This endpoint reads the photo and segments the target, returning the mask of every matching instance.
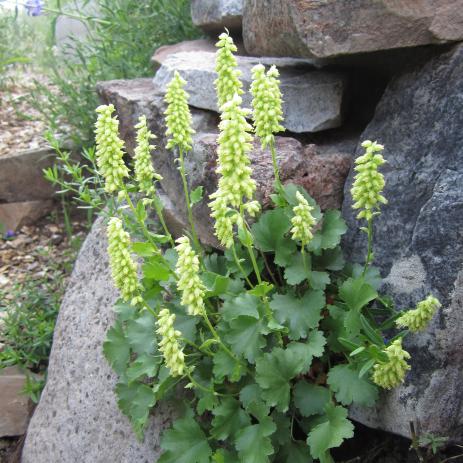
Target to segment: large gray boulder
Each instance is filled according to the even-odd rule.
[[[442,301],[443,307],[434,318],[428,331],[408,338],[406,347],[412,355],[412,368],[403,386],[384,394],[377,408],[353,410],[352,416],[365,424],[408,436],[410,422],[415,421],[420,432],[450,437],[455,442],[463,439],[463,225],[463,46],[459,45],[447,54],[434,58],[422,67],[413,69],[393,81],[388,87],[377,108],[375,116],[362,135],[362,139],[376,140],[385,145],[384,156],[388,162],[382,169],[386,179],[385,195],[389,202],[376,222],[374,243],[375,261],[386,278],[385,288],[403,308],[409,307],[431,292]],[[346,184],[346,199],[342,210],[349,225],[349,232],[345,239],[345,246],[351,258],[360,262],[364,256],[365,235],[357,230],[349,190],[352,178],[352,173]]]
[[[153,154],[153,162],[156,169],[163,177],[161,184],[163,191],[177,210],[179,219],[187,216],[181,181],[175,159],[175,154],[165,149],[166,144],[164,118],[165,107],[162,90],[146,79],[138,79],[124,81],[118,80],[99,83],[98,90],[102,101],[114,104],[120,120],[120,131],[128,149],[129,154],[133,154],[135,135],[134,126],[140,114],[146,114],[151,129],[158,137],[155,142],[157,147]],[[349,170],[356,141],[355,137],[340,137],[330,136],[330,142],[316,144],[304,143],[290,137],[276,137],[276,142],[281,178],[284,183],[291,182],[302,184],[318,202],[323,209],[340,207],[342,203],[344,182]],[[193,118],[193,126],[196,131],[193,142],[193,149],[186,157],[187,180],[191,189],[201,185],[204,189],[204,200],[194,208],[197,230],[201,240],[208,245],[217,246],[213,233],[208,197],[217,187],[217,177],[215,172],[217,153],[217,114],[191,107]],[[250,156],[255,180],[257,184],[256,197],[263,202],[268,203],[273,184],[273,170],[270,151],[261,149],[259,143],[255,141]],[[170,208],[170,214],[175,212]]]
[[[244,0],[243,23],[243,36],[246,50],[252,55],[309,57],[328,58],[345,55],[456,41],[463,39],[463,13],[461,2],[452,0],[402,0],[398,1],[384,0],[353,0],[349,1],[329,0],[322,1],[316,0]]]
[[[287,58],[261,58],[237,56],[238,67],[242,73],[241,77],[245,93],[243,97],[243,105],[250,108],[252,97],[249,91],[252,79],[251,70],[254,65],[260,63],[268,67],[274,63],[280,71],[281,89],[284,101],[283,106],[284,119],[282,125],[288,130],[295,133],[316,132],[341,126],[342,120],[342,106],[344,94],[347,83],[347,75],[341,72],[325,71],[316,69],[311,62],[303,60]],[[190,96],[190,104],[195,107],[218,112],[218,107],[214,84],[217,75],[215,71],[215,54],[211,52],[181,52],[169,56],[165,59],[154,77],[154,83],[163,93],[177,70],[187,82],[186,89]]]
[[[111,279],[106,249],[106,238],[104,220],[100,218],[95,223],[80,252],[65,296],[63,300],[55,330],[46,386],[29,426],[22,455],[22,463],[106,463],[110,462],[125,463],[143,463],[156,461],[160,453],[159,442],[160,434],[170,423],[169,409],[158,409],[151,420],[143,443],[137,440],[126,417],[119,411],[113,388],[118,380],[103,355],[102,347],[107,331],[114,321],[113,304],[118,296]]]
[[[230,30],[240,30],[242,25],[242,20],[243,0],[192,0],[191,5],[191,12],[193,24],[201,28],[206,32],[216,33],[222,31],[226,28]]]

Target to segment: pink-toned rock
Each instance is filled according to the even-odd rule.
[[[344,184],[350,168],[352,160],[349,142],[343,147],[336,148],[320,146],[314,144],[304,145],[296,139],[288,137],[276,137],[276,146],[280,177],[283,183],[293,183],[303,186],[313,197],[323,210],[334,208],[340,208],[342,204]],[[257,183],[257,195],[260,201],[266,206],[270,205],[270,196],[273,192],[274,177],[271,156],[268,149],[262,150],[258,141],[254,140],[253,145],[254,147],[250,154],[253,172],[253,177]],[[215,173],[217,150],[217,135],[201,133],[195,137],[194,144],[195,157],[205,163],[204,175],[201,183],[200,179],[194,179],[212,193],[216,189],[217,177]]]
[[[51,211],[53,207],[53,200],[39,200],[35,201],[30,201],[10,203],[0,203],[0,222],[6,230],[12,230],[14,231],[20,228],[24,225],[31,225]]]
[[[163,191],[173,205],[169,210],[169,218],[177,229],[184,222],[180,219],[187,216],[182,185],[174,155],[165,149],[166,142],[165,135],[163,94],[146,79],[137,79],[133,81],[113,81],[98,83],[98,90],[104,102],[114,104],[120,120],[121,135],[125,139],[128,153],[133,154],[135,136],[134,125],[139,115],[146,114],[151,129],[157,136],[156,142],[157,147],[153,154],[153,162],[156,169],[163,177],[161,185]],[[340,207],[342,203],[344,182],[350,168],[351,154],[355,147],[356,140],[332,140],[328,143],[318,145],[303,143],[291,137],[275,137],[282,180],[285,183],[292,182],[303,185],[317,201],[323,209]],[[217,246],[217,242],[213,235],[208,198],[217,188],[216,162],[217,156],[217,114],[191,107],[193,118],[193,127],[196,132],[193,143],[193,149],[185,158],[190,190],[203,185],[205,199],[194,207],[194,215],[200,240],[209,245]],[[273,170],[270,151],[261,149],[259,143],[255,140],[254,148],[250,154],[254,177],[258,185],[256,196],[265,205],[269,205],[273,184]],[[179,220],[174,221],[176,214]]]
[[[27,396],[21,393],[27,377],[19,370],[15,367],[8,367],[0,371],[0,437],[11,436],[18,436],[25,433],[29,419],[30,411],[30,402]]]
[[[208,39],[200,39],[180,42],[172,45],[165,45],[158,48],[151,58],[151,62],[156,72],[169,56],[182,52],[210,52],[214,53],[218,50],[215,45],[217,38],[210,38]],[[247,54],[245,50],[243,42],[238,38],[233,39],[238,49],[237,54],[244,57]]]
[[[215,52],[216,48],[213,39],[198,39],[196,40],[185,41],[171,45],[165,45],[158,48],[155,52],[151,58],[151,62],[153,65],[155,71],[160,67],[167,57],[173,54],[181,52],[203,51],[208,52]]]
[[[463,10],[461,1],[449,0],[357,0],[353,1],[321,0],[245,0],[243,15],[243,36],[246,49],[251,55],[324,58],[409,47],[463,40]]]

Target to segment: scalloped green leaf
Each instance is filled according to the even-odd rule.
[[[321,318],[321,311],[326,304],[324,292],[315,290],[308,290],[301,299],[292,294],[288,294],[282,295],[276,294],[270,303],[270,307],[274,311],[275,317],[279,323],[283,324],[289,328],[289,335],[290,339],[295,340],[302,338],[306,338],[310,329],[316,328]]]
[[[353,403],[364,406],[373,406],[378,397],[378,389],[368,378],[359,378],[359,369],[350,365],[346,364],[332,367],[328,373],[327,382],[331,389],[335,394],[337,401],[345,405],[349,405]]]
[[[174,422],[172,428],[165,432],[161,440],[161,448],[165,451],[159,459],[159,463],[209,463],[212,456],[212,451],[205,434],[196,421],[192,417],[187,417]]]

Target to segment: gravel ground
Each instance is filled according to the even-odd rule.
[[[46,127],[43,121],[40,121],[38,113],[32,109],[26,100],[26,96],[29,94],[33,78],[45,83],[45,78],[25,66],[24,69],[15,69],[4,77],[4,86],[0,86],[0,156],[4,155],[12,151],[20,151],[34,149],[47,146],[47,141],[42,137]]]

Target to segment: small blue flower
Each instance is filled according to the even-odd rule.
[[[7,230],[4,236],[5,241],[6,240],[11,239],[15,236],[15,232],[12,230]]]
[[[27,14],[31,16],[37,16],[41,15],[43,6],[44,6],[44,1],[42,0],[27,0],[25,7],[27,11]]]

